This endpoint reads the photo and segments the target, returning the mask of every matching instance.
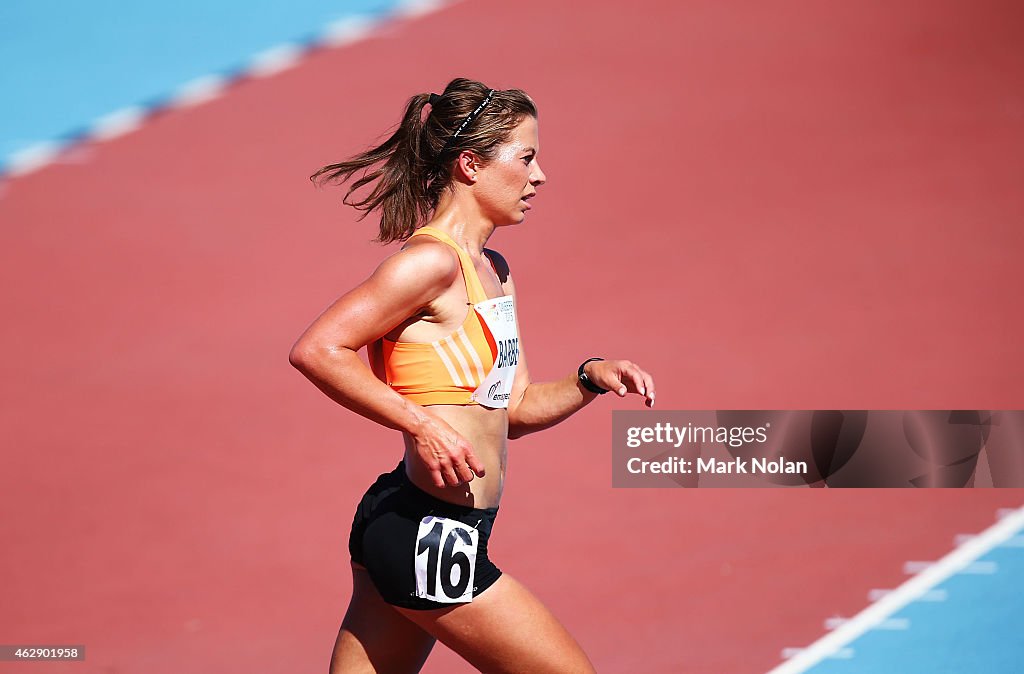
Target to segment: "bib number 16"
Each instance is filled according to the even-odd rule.
[[[479,533],[474,528],[450,519],[427,516],[422,519],[418,529],[415,558],[416,596],[442,603],[462,603],[472,601],[474,576]]]

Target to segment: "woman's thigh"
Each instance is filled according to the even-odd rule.
[[[331,674],[395,673],[402,674],[418,672],[435,644],[435,638],[401,615],[381,598],[364,567],[353,565],[353,595],[337,638],[330,666]]]
[[[503,574],[489,589],[468,603],[451,608],[422,611],[398,608],[402,614],[449,647],[482,672],[515,672],[573,674],[594,672],[593,666],[580,646],[548,609],[524,586],[507,574]]]

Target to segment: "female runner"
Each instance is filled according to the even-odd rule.
[[[563,379],[548,383],[531,382],[517,328],[515,287],[508,263],[498,252],[484,247],[495,228],[522,223],[538,187],[547,180],[538,162],[537,110],[532,100],[521,90],[493,90],[478,82],[456,78],[440,94],[419,94],[409,100],[399,129],[380,146],[314,173],[314,182],[346,181],[359,171],[344,200],[365,213],[380,211],[380,241],[407,240],[402,249],[386,259],[368,279],[336,301],[298,338],[289,361],[331,398],[354,412],[404,434],[404,459],[394,471],[381,475],[364,496],[356,512],[349,543],[353,573],[353,594],[334,648],[330,672],[417,672],[438,638],[479,670],[490,672],[593,672],[593,667],[576,641],[534,595],[487,559],[487,544],[503,489],[508,440],[557,424],[608,390],[640,394],[653,407],[656,393],[652,377],[630,361],[590,359]],[[363,199],[349,200],[364,185],[374,186]],[[366,345],[370,369],[356,354]]]

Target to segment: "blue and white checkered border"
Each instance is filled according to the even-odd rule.
[[[0,159],[0,181],[26,175],[60,159],[67,151],[85,142],[101,142],[122,136],[138,129],[148,120],[160,113],[192,107],[220,97],[233,85],[245,80],[271,76],[293,67],[314,50],[347,46],[366,38],[375,30],[390,20],[413,18],[434,12],[460,0],[403,0],[390,11],[377,15],[354,15],[335,21],[307,39],[277,45],[254,56],[242,67],[204,76],[186,83],[170,95],[118,110],[102,117],[89,125],[62,135],[56,139],[40,142]]]

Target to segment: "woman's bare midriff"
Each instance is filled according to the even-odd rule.
[[[506,467],[508,423],[507,410],[489,408],[479,405],[427,405],[429,412],[443,419],[471,445],[474,454],[484,465],[485,477],[476,477],[469,483],[440,488],[435,485],[426,467],[416,454],[413,442],[409,435],[405,434],[405,461],[406,471],[411,481],[422,490],[442,500],[475,508],[486,508],[497,507],[501,497]]]

